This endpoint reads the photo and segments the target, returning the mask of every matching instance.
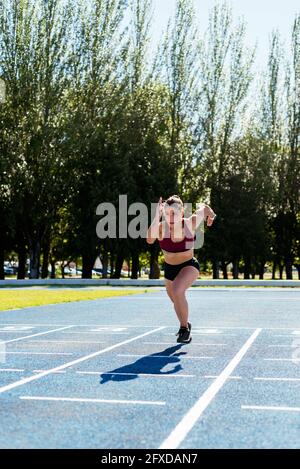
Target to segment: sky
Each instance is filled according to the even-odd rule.
[[[254,46],[257,41],[256,64],[257,70],[262,70],[265,66],[267,62],[269,41],[269,36],[272,30],[278,29],[282,39],[285,43],[288,50],[289,48],[292,27],[296,14],[300,12],[300,0],[229,0],[225,2],[232,6],[233,16],[235,20],[243,16],[247,25],[247,34],[246,39],[247,45]],[[158,41],[162,31],[166,26],[169,16],[173,14],[176,6],[176,0],[153,0],[154,12],[153,37],[154,41]],[[220,3],[213,0],[194,0],[196,12],[196,20],[201,34],[205,31],[208,25],[209,12],[213,7],[215,3]]]

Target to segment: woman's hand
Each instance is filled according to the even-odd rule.
[[[147,234],[146,239],[148,244],[153,244],[159,236],[159,232],[160,218],[162,214],[163,208],[162,198],[161,196],[156,207],[155,216],[150,226],[147,231]]]
[[[207,226],[211,226],[213,224],[214,220],[215,219],[217,215],[215,214],[212,216],[208,216],[207,219]]]
[[[162,197],[160,197],[160,198],[157,205],[156,210],[156,212],[155,217],[159,219],[162,215],[163,209],[163,205],[164,205],[162,201]]]
[[[214,220],[215,219],[217,215],[214,212],[209,206],[205,204],[205,217],[207,217],[207,226],[211,226],[213,224]]]

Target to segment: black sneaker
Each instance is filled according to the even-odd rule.
[[[178,336],[177,341],[179,343],[190,343],[192,339],[191,336],[191,323],[188,322],[188,328],[184,327],[181,327],[176,335]]]

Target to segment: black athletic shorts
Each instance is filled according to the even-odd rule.
[[[200,274],[200,266],[198,261],[194,256],[193,258],[180,264],[176,265],[172,265],[165,262],[164,263],[164,277],[169,280],[173,281],[183,267],[188,266],[192,266],[198,269],[198,270]]]

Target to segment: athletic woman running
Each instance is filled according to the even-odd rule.
[[[184,208],[183,203],[179,196],[173,195],[163,203],[161,196],[156,209],[156,213],[153,221],[147,232],[147,243],[152,244],[158,239],[159,243],[164,255],[164,268],[165,282],[167,293],[173,303],[180,325],[178,334],[177,342],[182,343],[187,343],[191,342],[191,324],[188,320],[189,316],[188,305],[185,295],[186,291],[199,276],[200,268],[199,263],[194,256],[194,240],[196,239],[195,232],[203,219],[207,219],[207,226],[211,226],[216,215],[208,205],[204,204],[192,215],[188,218],[184,218]],[[165,221],[160,221],[162,214]]]

